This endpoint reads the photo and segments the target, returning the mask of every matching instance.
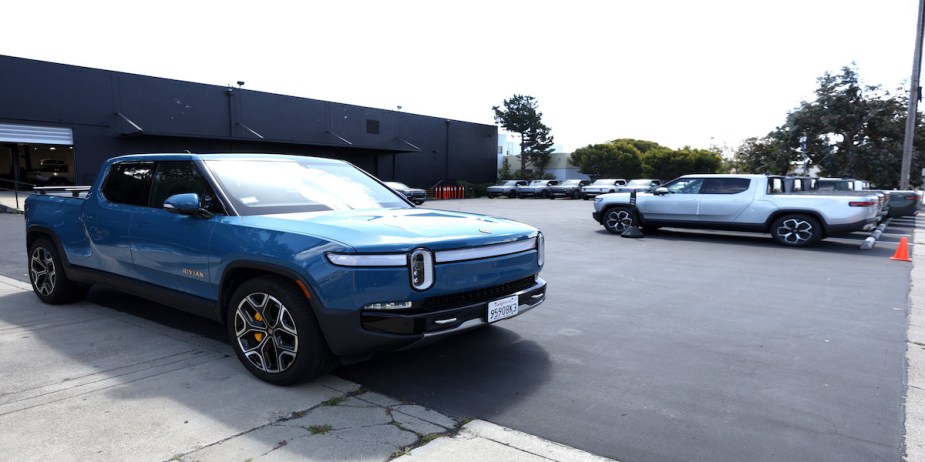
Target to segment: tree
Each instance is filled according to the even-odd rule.
[[[683,149],[676,150],[660,147],[652,149],[643,156],[643,160],[646,175],[653,178],[659,178],[667,181],[686,174],[705,173],[721,173],[725,171],[725,166],[721,155],[715,151],[703,149],[694,149],[686,145]]]
[[[640,176],[643,170],[642,155],[638,149],[632,144],[625,141],[617,141],[608,143],[591,145],[575,150],[568,161],[583,173],[596,178],[636,178]]]
[[[503,157],[501,170],[500,168],[498,172],[499,174],[499,179],[504,180],[513,179],[511,175],[510,163],[507,156]]]
[[[521,138],[521,163],[520,170],[521,178],[526,177],[526,166],[528,162],[541,171],[537,177],[542,177],[549,162],[554,142],[550,128],[542,123],[542,113],[538,112],[538,105],[534,97],[515,94],[512,98],[505,100],[503,104],[503,109],[499,106],[494,106],[495,121],[508,131],[519,134]]]
[[[767,142],[764,151],[757,145],[746,145],[739,149],[738,160],[748,159],[749,166],[774,166],[779,173],[783,163],[800,160],[804,142],[808,156],[824,176],[849,176],[867,180],[878,187],[887,188],[898,186],[901,166],[903,133],[908,99],[901,91],[897,97],[878,86],[863,85],[855,67],[846,66],[836,75],[828,72],[818,79],[819,86],[815,92],[815,100],[811,102],[803,101],[800,106],[788,114],[784,124],[773,131],[765,138]],[[913,171],[919,171],[923,165],[921,150],[917,149],[913,154]],[[922,123],[920,118],[917,124],[915,146],[922,146]]]
[[[794,162],[798,160],[802,154],[787,147],[770,135],[759,139],[753,137],[745,140],[743,144],[735,152],[732,164],[738,173],[760,173],[784,175],[790,171]]]

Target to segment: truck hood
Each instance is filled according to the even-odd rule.
[[[240,225],[311,236],[341,243],[353,248],[359,252],[406,252],[418,247],[424,247],[434,250],[453,249],[509,242],[528,238],[538,231],[533,227],[507,219],[474,214],[428,209],[400,209],[334,211],[239,217],[229,218],[240,220]]]

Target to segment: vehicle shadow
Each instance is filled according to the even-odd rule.
[[[493,412],[501,412],[526,398],[546,381],[550,370],[549,355],[535,342],[523,341],[516,333],[495,326],[451,338],[420,349],[385,355],[366,363],[345,367],[328,376],[293,387],[277,387],[256,379],[239,364],[219,324],[126,294],[103,288],[92,288],[85,301],[67,305],[44,305],[30,292],[22,290],[0,292],[0,342],[5,350],[0,369],[18,372],[0,380],[0,424],[10,441],[23,441],[21,455],[31,461],[49,447],[38,440],[46,415],[54,415],[61,433],[56,435],[54,450],[71,453],[73,460],[109,458],[116,461],[129,452],[139,459],[168,458],[238,435],[255,447],[286,452],[298,459],[297,445],[280,448],[280,442],[289,437],[273,431],[258,431],[269,424],[303,414],[332,398],[343,396],[358,387],[337,377],[346,377],[365,387],[451,415],[473,415],[462,408],[445,409],[434,397],[453,397],[452,404],[483,399]],[[491,396],[492,385],[506,384],[512,392]],[[345,445],[363,436],[345,436]],[[460,391],[460,383],[469,383],[467,391]],[[242,460],[259,454],[242,454]]]
[[[718,245],[735,245],[805,252],[818,252],[848,254],[857,254],[875,257],[889,257],[895,250],[894,243],[884,240],[877,242],[886,242],[886,246],[875,246],[871,249],[863,250],[859,248],[867,235],[858,234],[836,235],[824,239],[814,246],[797,248],[783,246],[774,242],[770,236],[765,234],[740,232],[673,228],[661,228],[656,231],[649,231],[642,229],[643,237],[638,239],[661,240],[672,242],[685,242],[714,243]],[[608,235],[621,240],[634,240],[616,235],[602,229],[595,232],[600,235]]]
[[[335,371],[335,375],[363,384],[378,392],[431,407],[457,417],[489,419],[504,412],[509,406],[529,396],[537,389],[551,380],[552,364],[549,353],[538,343],[524,339],[516,333],[499,326],[489,326],[457,335],[425,347],[383,354],[365,362],[342,367]]]

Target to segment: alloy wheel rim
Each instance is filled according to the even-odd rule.
[[[294,362],[298,353],[298,333],[290,311],[277,298],[265,293],[253,293],[244,298],[237,306],[234,321],[234,326],[238,347],[251,364],[259,370],[270,373],[280,373],[286,371]]]
[[[625,210],[620,210],[616,211],[613,211],[607,214],[607,225],[608,227],[617,231],[624,231],[627,227],[632,226],[632,218],[629,212]]]
[[[44,296],[50,295],[54,290],[56,282],[56,268],[50,251],[44,247],[38,247],[34,249],[30,259],[30,277],[33,285],[38,293]]]
[[[805,220],[793,219],[787,219],[777,229],[776,231],[779,237],[785,242],[789,244],[797,244],[808,241],[812,238],[814,231],[812,224]]]

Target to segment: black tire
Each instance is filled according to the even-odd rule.
[[[589,196],[583,196],[582,199],[585,200],[589,200]]]
[[[62,304],[74,302],[83,298],[86,294],[89,286],[72,281],[67,277],[56,246],[49,238],[38,238],[29,248],[29,260],[28,265],[30,281],[34,292],[41,301],[50,304]]]
[[[242,364],[254,375],[260,379],[275,385],[293,385],[322,376],[333,370],[337,363],[324,338],[317,320],[306,297],[293,282],[277,276],[262,276],[246,281],[236,290],[230,300],[227,312],[226,325],[231,345]]]
[[[489,200],[490,199],[492,199],[495,197],[492,195],[488,195]]]
[[[539,196],[541,198],[547,198],[549,195],[548,191],[544,191],[546,190],[542,191],[541,192]]]
[[[512,191],[507,194],[508,199],[509,198],[515,198],[517,195],[515,191]]]
[[[573,191],[571,198],[574,200],[578,199],[580,195],[580,193],[576,191]]]
[[[627,207],[617,206],[606,210],[603,215],[602,223],[607,230],[616,234],[622,234],[629,226],[638,226],[638,220],[634,211]]]
[[[794,247],[802,247],[814,245],[822,239],[823,235],[823,230],[818,220],[810,216],[797,214],[791,214],[779,217],[772,225],[770,231],[773,239],[778,243],[782,245]]]

